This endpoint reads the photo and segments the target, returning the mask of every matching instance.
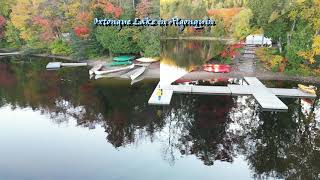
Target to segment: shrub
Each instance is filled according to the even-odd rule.
[[[269,64],[272,69],[277,68],[278,68],[281,63],[282,63],[283,59],[283,57],[279,55],[274,55],[276,56],[272,56],[271,61],[270,59]]]
[[[10,22],[9,22],[6,27],[5,35],[5,39],[8,44],[9,47],[18,48],[20,48],[22,46],[23,42],[20,38],[20,31],[14,27],[12,23]]]
[[[88,38],[84,39],[79,37],[73,32],[71,34],[71,46],[70,46],[73,52],[73,57],[79,60],[83,60],[89,58],[93,58],[102,55],[104,50],[100,43],[97,41],[95,36],[90,34]]]
[[[50,45],[49,48],[52,54],[57,55],[68,55],[72,54],[72,50],[70,46],[67,43],[60,39],[58,39],[54,40]]]
[[[48,49],[48,43],[46,42],[41,41],[39,38],[40,37],[33,36],[31,37],[26,41],[26,45],[23,46],[23,49],[30,52],[37,53],[47,53]]]
[[[137,43],[139,34],[139,30],[135,28],[124,28],[120,31],[116,28],[112,28],[98,27],[97,30],[96,37],[98,41],[103,47],[105,49],[112,53],[118,54],[139,53],[141,50],[138,45]]]
[[[287,62],[287,60],[283,57],[280,55],[274,55],[275,51],[274,49],[266,48],[260,48],[256,50],[256,54],[259,59],[265,64],[268,69],[270,69],[275,72],[283,72],[285,69]]]
[[[160,54],[160,34],[159,30],[161,30],[157,27],[146,27],[148,28],[144,28],[140,33],[140,35],[138,43],[139,47],[140,47],[144,54],[144,56],[149,57],[159,56]]]

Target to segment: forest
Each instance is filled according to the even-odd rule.
[[[248,34],[264,34],[264,36],[272,39],[274,48],[260,48],[256,53],[263,64],[271,70],[291,74],[314,75],[318,76],[320,72],[320,0],[199,0],[93,0],[63,0],[59,1],[41,0],[0,0],[0,48],[10,48],[21,49],[25,52],[34,53],[45,53],[66,56],[71,56],[78,59],[91,59],[107,55],[134,54],[151,57],[160,55],[160,37],[195,36],[200,36],[224,38],[231,38],[241,42]],[[142,18],[147,17],[168,19],[173,17],[199,19],[204,18],[211,18],[215,20],[217,25],[198,30],[190,27],[183,31],[179,31],[177,27],[125,27],[120,31],[116,28],[96,27],[93,22],[93,18],[134,19],[135,17]]]
[[[161,32],[166,37],[189,36],[225,37],[232,38],[238,41],[242,41],[250,34],[264,34],[264,36],[272,39],[274,48],[261,48],[256,52],[258,57],[265,66],[271,70],[292,74],[313,75],[320,76],[320,70],[320,0],[270,0],[266,1],[260,0],[187,0],[183,1],[177,0],[160,0],[160,13],[163,18],[177,17],[184,18],[190,17],[195,18],[211,18],[215,20],[217,25],[211,28],[206,28],[200,31],[193,28],[180,32],[174,27],[168,27]]]
[[[16,0],[12,1],[4,0],[0,0],[0,48],[11,48],[22,49],[27,52],[46,53],[65,56],[72,56],[78,59],[85,59],[99,57],[104,55],[121,54],[129,53],[149,56],[158,56],[160,44],[159,36],[160,30],[155,27],[128,27],[124,28],[120,31],[115,27],[98,27],[94,25],[93,18],[127,19],[142,18],[147,16],[152,17],[159,17],[159,1],[157,0],[72,0],[53,1],[49,0]]]

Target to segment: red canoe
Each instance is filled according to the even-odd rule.
[[[205,71],[209,72],[222,73],[228,73],[232,70],[231,69],[230,65],[220,64],[207,64],[203,65],[204,72]]]

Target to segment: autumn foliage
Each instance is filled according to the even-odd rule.
[[[75,27],[74,29],[74,33],[75,31],[76,36],[84,38],[88,36],[89,34],[89,28],[85,26],[81,26],[79,27]]]
[[[307,51],[301,51],[297,53],[300,56],[306,59],[311,64],[317,63],[316,62],[316,57],[320,56],[320,36],[316,35],[317,36],[314,36],[312,45],[312,49]]]
[[[52,40],[56,37],[58,36],[58,32],[56,31],[61,25],[61,21],[57,19],[49,20],[41,16],[36,16],[32,18],[32,21],[34,25],[39,25],[37,26],[41,27],[42,31],[40,34],[41,39],[46,40]]]
[[[77,16],[78,23],[74,29],[74,31],[75,35],[81,38],[85,38],[88,37],[90,32],[89,27],[88,27],[92,19],[92,17],[90,13],[88,12],[80,12]]]
[[[232,20],[232,18],[235,16],[244,8],[223,8],[221,9],[212,9],[207,11],[208,15],[211,16],[217,16],[222,18],[224,22],[224,23],[228,28],[231,24]]]
[[[92,17],[90,13],[88,12],[80,12],[77,16],[77,20],[81,23],[86,23],[84,24],[90,23],[90,22],[92,19]]]
[[[2,16],[0,16],[0,27],[1,27],[5,26],[6,22],[6,19]]]
[[[224,58],[233,58],[237,55],[239,54],[239,49],[243,48],[245,46],[242,44],[232,44],[234,45],[230,45],[225,48],[220,54],[221,57]]]
[[[149,11],[151,6],[151,2],[148,0],[142,0],[137,6],[136,17],[140,18],[144,18],[148,16],[149,15]]]
[[[276,55],[272,54],[272,49],[264,48],[258,48],[256,51],[256,55],[265,66],[268,69],[278,72],[284,72],[288,62],[288,59],[285,58],[279,55]]]
[[[114,5],[110,2],[106,0],[101,0],[97,2],[94,6],[94,8],[100,7],[101,8],[107,13],[111,14],[114,18],[119,18],[121,16],[122,10],[120,7]]]
[[[4,35],[4,28],[6,24],[6,19],[2,16],[0,16],[0,37],[1,39]]]

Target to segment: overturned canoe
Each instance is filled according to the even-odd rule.
[[[130,79],[133,80],[134,80],[145,72],[146,68],[147,67],[140,67],[136,69],[135,69],[132,75],[130,75]]]
[[[138,82],[143,80],[144,78],[145,77],[141,76],[137,78],[133,80],[132,80],[130,84],[132,85]]]
[[[114,57],[113,60],[116,61],[122,62],[126,61],[130,61],[134,60],[135,56],[116,56],[118,57]]]
[[[106,70],[99,71],[95,71],[94,74],[99,75],[105,74],[112,73],[120,71],[122,71],[134,68],[135,65],[133,64],[129,66],[126,66],[117,68],[113,68]]]
[[[115,61],[111,63],[107,66],[116,66],[131,65],[132,63],[132,61]]]

